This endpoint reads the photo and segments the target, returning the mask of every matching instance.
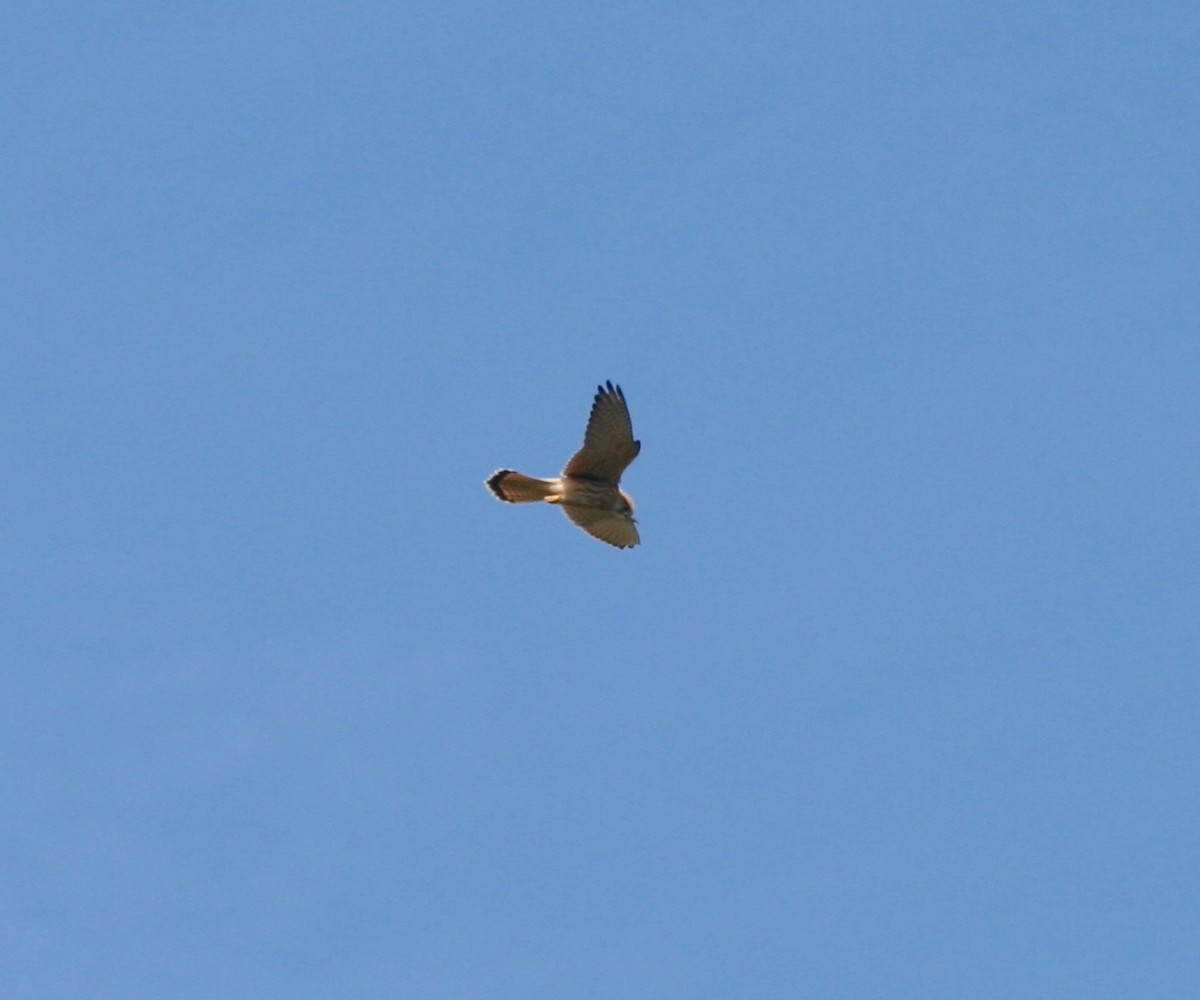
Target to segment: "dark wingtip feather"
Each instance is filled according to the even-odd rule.
[[[606,380],[605,384],[597,387],[597,398],[607,395],[613,395],[624,401],[623,391],[619,385],[615,385],[610,380]]]

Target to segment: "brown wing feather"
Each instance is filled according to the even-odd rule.
[[[562,510],[572,522],[589,534],[598,539],[619,548],[630,548],[639,544],[640,538],[635,524],[633,520],[621,514],[596,508],[582,507],[574,505],[563,505]]]
[[[622,389],[607,381],[605,385],[598,388],[591,411],[582,448],[572,456],[564,470],[564,475],[585,477],[615,483],[619,482],[620,476],[640,451],[640,442],[633,439],[631,419]]]

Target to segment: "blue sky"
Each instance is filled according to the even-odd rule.
[[[1200,991],[1197,932],[1200,411],[1200,14],[1193,4],[301,4],[11,4],[0,18],[3,492],[0,704],[0,990],[6,998],[378,998],[1193,997]],[[624,386],[643,451],[626,476],[645,544],[623,553],[586,538],[554,510],[497,504],[482,483],[499,466],[552,475],[579,444],[595,384],[608,378]]]

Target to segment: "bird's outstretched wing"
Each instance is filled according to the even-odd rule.
[[[589,418],[583,446],[569,461],[563,475],[617,483],[622,473],[640,452],[640,442],[633,439],[631,419],[622,390],[610,382],[598,387]]]
[[[571,521],[593,537],[619,548],[631,548],[639,544],[640,538],[634,521],[628,517],[613,511],[573,505],[563,505],[562,510]]]

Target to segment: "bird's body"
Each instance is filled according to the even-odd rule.
[[[498,499],[514,503],[545,501],[560,506],[571,521],[594,537],[620,548],[634,547],[640,540],[635,523],[633,501],[619,486],[620,476],[640,451],[640,442],[633,439],[631,420],[622,390],[609,382],[598,388],[587,427],[584,445],[569,461],[561,476],[551,479],[537,479],[512,470],[499,470],[485,482]]]

